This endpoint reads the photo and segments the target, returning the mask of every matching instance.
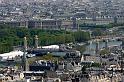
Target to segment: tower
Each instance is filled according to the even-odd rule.
[[[122,50],[124,50],[124,37],[122,40]]]
[[[99,49],[99,43],[97,39],[96,44],[96,55],[98,55]]]
[[[105,49],[109,48],[108,47],[108,40],[105,40]]]
[[[73,24],[73,29],[77,29],[77,26],[76,17],[74,17],[72,18]]]
[[[38,48],[38,37],[39,36],[35,35],[35,48]]]
[[[27,49],[27,39],[28,38],[24,37],[24,51],[28,50]]]
[[[117,23],[118,22],[117,20],[119,19],[117,19],[117,16],[115,16],[113,18],[114,19],[114,23]],[[116,14],[115,14],[116,15]]]
[[[26,68],[28,67],[27,64],[26,52],[27,50],[27,39],[28,38],[24,37],[24,48],[23,61],[23,67],[24,71],[25,71],[29,70]]]

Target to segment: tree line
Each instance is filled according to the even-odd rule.
[[[0,53],[3,53],[8,52],[13,50],[13,46],[23,46],[23,38],[26,36],[28,40],[28,46],[32,47],[34,44],[34,36],[37,35],[38,35],[39,41],[39,45],[47,45],[58,44],[62,44],[72,42],[79,42],[88,41],[90,39],[90,35],[89,32],[78,31],[72,32],[72,31],[56,30],[48,30],[36,29],[20,28],[12,28],[8,26],[4,25],[0,25]]]

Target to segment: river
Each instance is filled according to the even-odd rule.
[[[91,43],[86,46],[86,52],[85,50],[84,54],[90,54],[95,55],[96,43],[97,42],[89,42]],[[109,46],[114,46],[115,45],[120,46],[122,43],[122,41],[110,41],[106,44]],[[99,49],[106,47],[105,46],[105,42],[99,42]]]

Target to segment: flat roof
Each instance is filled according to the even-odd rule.
[[[43,71],[23,71],[23,73],[30,73],[28,74],[35,73],[33,74],[38,73],[42,74],[46,72]]]

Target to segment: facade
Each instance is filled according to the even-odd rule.
[[[57,30],[61,29],[61,22],[62,24],[61,20],[47,19],[43,19],[45,20],[29,20],[28,23],[28,28],[33,28],[46,29],[53,30]]]
[[[40,20],[32,20],[28,21],[28,28],[41,28],[41,24]]]
[[[57,30],[61,29],[61,22],[62,24],[61,20],[48,19],[43,20],[41,21],[41,25],[42,29],[46,29]]]
[[[68,30],[73,28],[73,23],[74,22],[70,21],[63,20],[62,23],[62,29]]]
[[[55,65],[54,64],[54,63],[48,61],[42,60],[38,60],[40,61],[37,61],[30,65],[29,68],[30,71],[42,71],[49,70],[53,70]]]
[[[9,77],[2,76],[4,77],[0,77],[0,82],[5,82],[11,80],[11,77],[7,76]]]
[[[2,21],[1,20],[0,25],[7,25],[13,27],[24,27],[28,28],[28,21]]]
[[[100,57],[92,56],[86,56],[85,59],[87,61],[92,61],[98,63],[100,63]]]
[[[35,20],[21,21],[1,21],[0,24],[3,25],[5,24],[6,25],[13,27],[20,27],[33,28],[43,29],[56,30],[60,30],[61,29],[62,21],[61,20],[49,19],[45,19],[41,20]]]

